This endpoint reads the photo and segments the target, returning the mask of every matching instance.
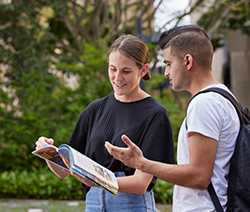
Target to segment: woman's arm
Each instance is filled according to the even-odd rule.
[[[97,187],[97,185],[96,185],[90,181],[79,175],[71,171],[70,170],[70,174],[75,177],[79,180],[86,185],[90,187]],[[64,156],[60,154],[60,156],[64,162],[67,167],[70,168],[70,160],[65,157]]]
[[[59,166],[52,163],[46,160],[46,162],[51,171],[56,174],[59,178],[63,179],[70,175],[70,171],[68,171],[64,169]],[[38,149],[42,147],[43,147],[43,143],[46,144],[48,144],[53,145],[54,141],[52,138],[40,137],[36,143],[35,142],[36,146],[36,149]]]
[[[61,167],[54,164],[46,160],[46,162],[51,171],[55,174],[60,178],[63,179],[70,175],[70,171],[67,170],[62,168]]]
[[[143,194],[146,192],[149,185],[152,180],[153,176],[153,175],[143,172],[139,170],[136,170],[134,174],[134,175],[122,177],[118,177],[117,180],[119,188],[118,192],[129,193],[139,194]]]
[[[143,194],[145,193],[153,177],[151,174],[146,173],[139,171],[141,170],[136,170],[134,174],[134,175],[124,177],[120,177],[116,178],[118,183],[119,189],[118,191],[121,192],[126,193]],[[76,177],[79,180],[86,185],[90,187],[97,187],[97,185],[84,178],[73,172],[71,172],[71,175]],[[70,166],[69,163],[70,163],[68,159],[61,155],[60,155],[62,158],[64,162],[68,167]]]

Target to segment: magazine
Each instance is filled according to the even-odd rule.
[[[57,165],[58,165],[64,169],[69,170],[63,161],[59,154],[59,153],[70,160],[70,170],[90,181],[100,187],[108,191],[117,196],[118,186],[116,178],[113,172],[89,158],[73,148],[65,144],[62,145],[58,148],[52,145],[45,145],[45,146],[32,152],[35,155],[41,158],[49,161]]]

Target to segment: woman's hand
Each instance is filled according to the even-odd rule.
[[[64,162],[67,167],[69,168],[71,175],[75,177],[79,180],[86,185],[90,187],[97,187],[97,185],[96,185],[85,178],[77,174],[70,170],[70,160],[62,155],[60,153],[60,156]]]
[[[40,137],[39,138],[35,143],[36,145],[36,149],[39,149],[43,147],[48,144],[51,145],[53,145],[54,141],[52,138]]]

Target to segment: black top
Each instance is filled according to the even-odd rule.
[[[175,163],[174,149],[171,124],[168,117],[168,111],[164,106],[151,97],[146,98],[135,102],[121,102],[115,99],[114,94],[111,94],[99,100],[93,101],[82,113],[77,122],[74,130],[69,141],[69,145],[114,172],[124,171],[126,175],[133,175],[135,170],[126,166],[121,162],[115,159],[109,154],[104,145],[105,141],[108,141],[112,144],[122,147],[126,147],[121,138],[123,134],[127,135],[136,145],[140,147],[145,157],[152,160],[169,163]],[[154,178],[148,188],[149,191],[153,188],[156,178]],[[83,184],[84,192],[87,193],[90,188]]]

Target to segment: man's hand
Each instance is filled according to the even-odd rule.
[[[140,169],[142,164],[141,164],[143,159],[145,159],[142,152],[139,148],[139,147],[134,144],[126,135],[124,135],[121,137],[124,143],[128,146],[127,148],[117,147],[111,144],[107,141],[105,142],[105,146],[109,153],[113,156],[118,160],[119,160],[127,166],[137,169]]]

